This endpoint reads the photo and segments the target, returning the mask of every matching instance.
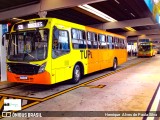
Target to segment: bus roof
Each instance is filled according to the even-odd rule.
[[[84,27],[88,30],[91,30],[92,32],[101,33],[109,35],[116,37],[123,38],[123,39],[127,38],[124,36],[109,32],[95,28],[94,28],[87,26],[75,23],[71,22],[56,18],[33,18],[35,19],[30,19],[18,22],[13,25],[12,30],[13,31],[15,30],[13,29],[15,25],[26,22],[40,20],[47,20],[51,22],[51,21],[55,21],[55,23],[60,23],[58,22],[66,23],[68,25],[73,26],[77,26]]]

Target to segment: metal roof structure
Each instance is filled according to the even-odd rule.
[[[38,12],[39,11],[47,11],[47,13],[46,17],[54,17],[73,22],[85,25],[92,26],[96,25],[97,28],[100,28],[100,26],[104,26],[102,27],[101,28],[111,32],[118,33],[120,33],[126,36],[129,36],[129,38],[141,35],[141,34],[145,34],[149,36],[159,36],[160,32],[159,24],[157,24],[152,14],[147,6],[144,1],[145,0],[83,0],[79,1],[65,0],[15,0],[1,0],[0,3],[0,23],[5,23],[9,22],[13,23],[18,21],[18,19],[12,19],[15,17],[21,19],[28,19],[35,18],[39,17]],[[83,5],[86,4],[108,15],[116,20],[116,22],[110,22],[85,10],[77,6],[82,5]],[[124,28],[127,27],[131,27],[137,31],[133,33]],[[156,39],[160,39],[157,37],[153,38]]]

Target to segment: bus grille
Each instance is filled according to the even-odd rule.
[[[8,63],[8,65],[10,68],[12,73],[18,74],[21,75],[32,75],[37,74],[40,67],[40,66],[33,65],[31,64],[17,63]]]

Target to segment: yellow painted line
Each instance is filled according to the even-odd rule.
[[[85,85],[80,87],[84,87],[95,88],[103,88],[107,85],[103,85],[102,84],[98,85]]]
[[[15,88],[23,87],[24,86],[29,86],[26,84],[22,84],[24,85],[20,85],[12,86],[0,89],[0,92],[7,90],[9,90]]]
[[[100,88],[103,88],[107,85],[101,85],[101,84],[96,87]]]
[[[46,101],[47,100],[58,96],[68,92],[76,89],[82,86],[78,85],[73,87],[72,87],[62,91],[50,96],[46,97],[43,99],[42,100],[42,101]]]
[[[129,65],[128,67],[124,67],[123,69],[119,69],[119,71],[116,70],[116,71],[109,73],[105,75],[103,75],[94,79],[92,79],[83,83],[80,84],[67,89],[54,94],[49,96],[42,99],[42,102],[48,100],[52,98],[54,98],[58,96],[71,91],[81,87],[90,83],[100,80],[101,77],[101,79],[107,76],[109,76],[115,73],[119,72],[123,70],[131,67],[141,63],[148,60],[147,58],[147,60],[143,60],[134,64]]]
[[[121,71],[125,69],[129,68],[138,64],[142,62],[147,61],[145,60],[143,61],[137,62],[136,64],[132,64],[127,67],[125,67],[121,69],[115,71],[107,74],[105,75],[103,75],[94,79],[92,79],[90,80],[75,86],[69,88],[65,90],[59,92],[55,94],[49,96],[42,99],[43,98],[30,98],[22,96],[13,95],[5,94],[0,93],[0,96],[7,97],[11,97],[23,99],[30,100],[35,100],[35,102],[25,105],[22,107],[22,110],[32,106],[40,103],[50,99],[53,98],[57,97],[58,96],[71,91],[81,87],[88,84],[93,82],[96,81],[97,81],[107,76],[109,76],[113,74]]]
[[[0,93],[0,96],[9,97],[17,98],[21,99],[30,100],[38,101],[42,101],[41,98],[33,98],[22,96],[14,95],[10,94],[6,94]]]
[[[2,97],[0,101],[0,110],[1,110],[4,104],[4,99],[8,98],[6,97]]]
[[[36,102],[31,103],[23,106],[22,109],[22,110],[32,106],[37,104],[41,102],[36,101]]]

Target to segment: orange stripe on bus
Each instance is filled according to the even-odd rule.
[[[7,70],[8,81],[13,82],[27,83],[40,84],[51,84],[50,76],[49,72],[45,71],[45,72],[34,75],[19,75],[12,73],[8,71]],[[29,78],[25,80],[22,80],[21,81],[20,76],[26,76]]]

